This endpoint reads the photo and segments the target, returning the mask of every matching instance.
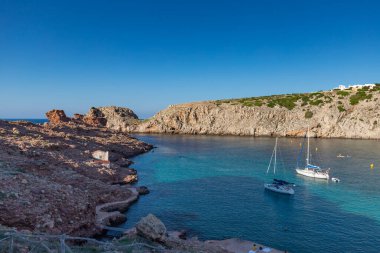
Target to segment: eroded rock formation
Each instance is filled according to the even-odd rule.
[[[71,119],[68,118],[63,110],[58,110],[54,109],[56,110],[52,110],[46,113],[46,115],[50,123],[54,124],[58,124],[62,123],[67,122]]]

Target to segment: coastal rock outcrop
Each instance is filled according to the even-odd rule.
[[[119,131],[125,131],[129,126],[134,125],[139,123],[138,117],[137,116],[131,109],[123,107],[110,106],[108,107],[100,107],[96,108],[103,116],[106,120],[106,126],[107,128]]]
[[[142,218],[136,226],[137,233],[148,239],[155,241],[165,241],[165,239],[167,235],[167,230],[165,226],[162,222],[162,221],[152,214],[147,214],[149,215],[143,218]]]
[[[50,123],[55,124],[59,124],[65,122],[69,122],[70,120],[66,115],[64,111],[62,110],[58,110],[54,109],[46,113],[46,116]]]
[[[284,252],[282,251],[266,247],[264,245],[256,244],[250,241],[247,241],[234,238],[223,240],[202,241],[195,237],[187,238],[185,231],[167,231],[165,226],[155,215],[150,214],[147,216],[142,218],[136,226],[135,228],[129,229],[121,239],[135,240],[137,239],[142,240],[142,238],[149,240],[151,245],[153,242],[157,248],[161,248],[160,252],[166,252],[171,253],[178,252],[185,253],[189,252],[216,253],[236,253],[247,252],[252,249],[253,244],[258,248],[267,249],[263,252],[280,253]],[[151,251],[143,251],[146,252],[157,252],[153,250]]]
[[[139,124],[140,122],[137,115],[130,109],[125,107],[108,106],[106,107],[97,107],[99,108],[92,107],[87,114],[84,115],[76,113],[72,118],[67,117],[63,110],[52,110],[46,113],[47,118],[51,124],[62,124],[67,123],[80,124],[84,124],[95,127],[106,127],[113,130],[120,131],[126,131],[130,126]]]
[[[84,122],[89,125],[97,127],[102,127],[106,126],[107,122],[107,120],[104,116],[101,111],[96,108],[92,107],[89,111],[83,118],[83,122]]]
[[[131,132],[152,133],[197,134],[224,135],[271,136],[304,136],[308,125],[313,137],[322,137],[380,139],[380,89],[370,91],[347,91],[346,93],[335,91],[296,95],[289,95],[233,100],[211,101],[182,104],[172,106],[158,113],[152,118],[137,125],[130,126],[127,130]]]

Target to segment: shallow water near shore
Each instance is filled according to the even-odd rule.
[[[276,177],[296,183],[295,196],[287,196],[265,191],[263,184],[272,180],[273,174],[266,174],[275,139],[269,138],[172,135],[136,135],[136,137],[157,147],[151,152],[135,157],[133,167],[137,169],[139,174],[139,185],[147,185],[151,191],[150,195],[142,196],[127,212],[128,221],[121,226],[128,228],[132,226],[142,217],[152,212],[165,223],[169,230],[179,230],[186,229],[190,235],[196,235],[201,239],[222,239],[234,237],[250,240],[276,248],[293,252],[380,252],[380,142],[372,140],[311,139],[312,159],[324,167],[331,167],[331,176],[341,178],[341,184],[307,178],[294,174],[302,138],[279,138],[280,149]],[[350,158],[337,158],[337,154],[350,155]],[[371,162],[375,165],[375,169],[370,169]]]

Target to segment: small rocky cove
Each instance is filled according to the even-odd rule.
[[[102,235],[107,227],[119,224],[126,220],[124,213],[140,196],[150,192],[146,187],[134,187],[133,185],[138,179],[137,171],[130,167],[132,163],[129,158],[152,150],[152,145],[140,141],[125,133],[129,126],[139,124],[137,116],[128,108],[104,107],[91,109],[87,115],[75,114],[73,118],[67,117],[63,110],[52,110],[45,114],[50,121],[42,125],[19,121],[17,122],[0,121],[0,223],[2,228],[12,228],[29,233],[66,234],[71,236],[92,237]],[[234,252],[247,251],[253,246],[252,242],[235,239],[220,241],[201,241],[196,238],[186,238],[186,232],[167,231],[165,226],[155,215],[148,215],[133,228],[126,232],[120,240],[136,240],[142,238],[149,243],[160,246],[161,252]],[[148,248],[144,252],[157,252]],[[271,252],[280,252],[273,249]]]

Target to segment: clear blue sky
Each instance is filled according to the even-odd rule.
[[[321,90],[342,84],[380,82],[380,1],[347,1],[246,0],[148,0],[77,1],[25,0],[0,0],[0,118],[41,118],[48,109],[60,108],[71,114],[75,112],[85,113],[91,106],[117,105],[130,107],[143,119],[171,104],[193,101]]]

